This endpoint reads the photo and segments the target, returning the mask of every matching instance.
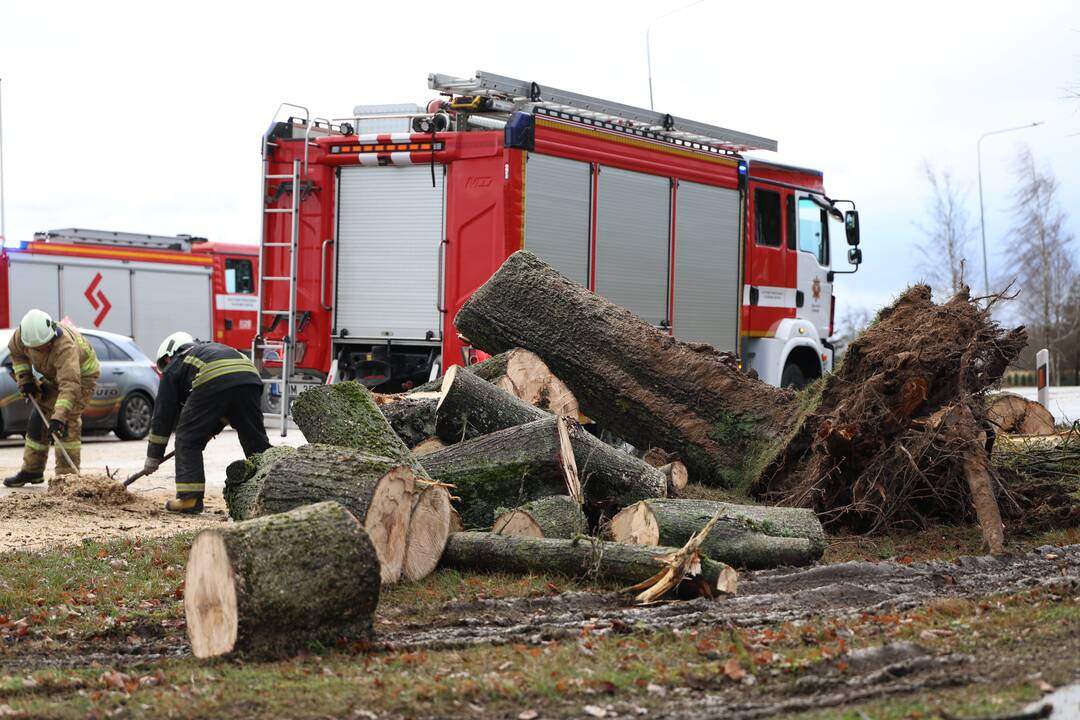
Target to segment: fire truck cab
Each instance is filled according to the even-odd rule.
[[[740,355],[748,367],[772,384],[800,386],[832,368],[833,271],[831,254],[843,237],[849,246],[848,260],[856,269],[861,260],[855,203],[828,198],[820,172],[746,156],[749,150],[776,150],[774,140],[480,71],[472,78],[429,75],[429,87],[442,95],[423,108],[413,105],[359,106],[349,118],[312,119],[305,108],[283,105],[264,137],[263,224],[258,283],[259,317],[253,355],[267,377],[271,406],[284,417],[290,400],[306,384],[352,379],[382,390],[405,389],[478,357],[458,336],[452,320],[463,303],[516,250],[531,250],[570,279],[635,312],[663,332]]]

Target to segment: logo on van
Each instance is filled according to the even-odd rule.
[[[111,309],[111,304],[105,295],[103,291],[97,288],[103,278],[102,274],[98,272],[93,279],[84,292],[85,296],[94,310],[99,310],[98,314],[94,320],[94,326],[99,327]]]

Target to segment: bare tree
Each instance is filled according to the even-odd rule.
[[[925,279],[937,293],[947,297],[960,290],[964,283],[964,265],[974,231],[965,203],[967,191],[955,183],[950,170],[946,169],[938,173],[926,160],[923,170],[931,191],[925,223],[918,225],[926,237],[919,247],[923,258],[922,269]]]
[[[831,339],[834,349],[834,359],[837,364],[842,360],[849,346],[859,334],[869,326],[874,319],[874,315],[868,308],[856,306],[847,306],[841,315],[834,329],[834,333]]]
[[[1036,348],[1045,347],[1051,351],[1052,366],[1063,368],[1064,354],[1068,352],[1066,345],[1080,333],[1080,316],[1077,312],[1075,286],[1080,279],[1074,254],[1074,238],[1066,229],[1066,216],[1058,201],[1059,184],[1051,170],[1038,164],[1028,147],[1023,145],[1016,159],[1014,170],[1018,184],[1014,194],[1014,221],[1005,253],[1009,264],[1009,276],[1014,279],[1021,292],[1018,298],[1019,307]]]

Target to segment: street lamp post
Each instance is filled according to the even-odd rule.
[[[1018,126],[987,132],[980,136],[977,142],[978,184],[979,193],[980,223],[984,278],[984,295],[989,296],[988,263],[985,230],[983,198],[983,190],[981,172],[981,143],[985,137],[999,134],[1027,129],[1043,124],[1043,120],[1025,125]]]
[[[650,106],[650,110],[654,110],[653,91],[651,68],[651,48],[650,37],[652,26],[658,21],[676,13],[680,12],[705,1],[706,0],[695,0],[695,1],[655,17],[652,19],[647,27],[646,36],[647,63]]]

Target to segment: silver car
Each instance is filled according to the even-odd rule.
[[[91,402],[82,415],[84,435],[105,434],[113,430],[123,440],[140,440],[149,433],[150,423],[159,383],[159,375],[154,363],[126,336],[96,330],[80,329],[79,331],[95,351],[101,366],[101,374]],[[27,420],[34,410],[27,400],[21,396],[9,370],[11,364],[7,346],[14,329],[0,329],[0,363],[3,367],[0,377],[0,437],[25,433]]]

